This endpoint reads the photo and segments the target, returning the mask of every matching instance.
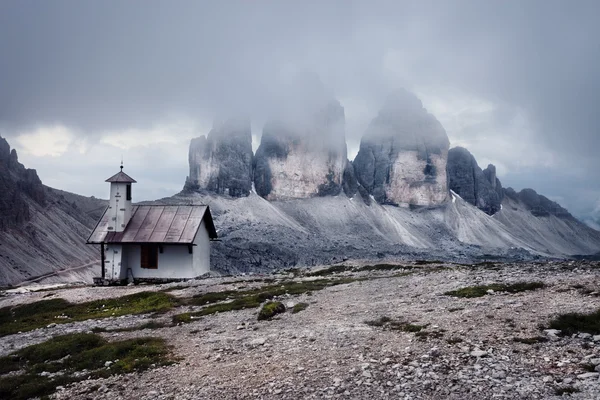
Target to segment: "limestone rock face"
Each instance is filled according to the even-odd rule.
[[[552,215],[563,219],[574,220],[574,217],[564,208],[555,202],[542,195],[538,194],[535,190],[527,188],[517,193],[513,188],[508,188],[504,190],[506,196],[516,201],[521,201],[534,216],[539,217],[546,217]]]
[[[17,150],[11,149],[7,141],[0,136],[0,230],[5,230],[9,228],[17,227],[30,219],[30,211],[25,197],[29,197],[40,205],[44,205],[46,201],[46,196],[45,189],[35,170],[31,169],[26,169],[18,160]]]
[[[371,123],[361,141],[359,152],[353,162],[358,183],[381,204],[406,204],[422,206],[439,205],[447,199],[448,191],[446,165],[449,141],[445,131],[436,118],[424,109],[420,100],[412,93],[402,90],[391,96],[379,114]]]
[[[347,153],[344,129],[344,110],[338,101],[332,100],[301,121],[282,120],[272,121],[265,124],[260,145],[255,155],[254,172],[254,181],[257,194],[269,200],[279,200],[298,199],[339,194],[342,188],[343,173],[347,163]]]
[[[252,159],[253,159],[250,121],[227,120],[229,121],[215,123],[213,129],[209,132],[208,137],[202,136],[191,140],[189,156],[190,173],[186,181],[186,190],[205,190],[219,194],[224,194],[236,197],[248,196],[252,186]]]
[[[449,188],[458,194],[466,201],[477,207],[488,214],[493,215],[501,209],[501,204],[504,194],[501,183],[496,176],[496,170],[495,166],[489,165],[484,172],[478,165],[474,157],[467,149],[461,147],[451,148],[448,154],[447,168],[449,184]]]

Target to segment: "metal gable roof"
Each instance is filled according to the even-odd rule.
[[[176,206],[154,205],[133,206],[132,216],[123,232],[115,232],[111,227],[112,218],[108,215],[110,209],[106,210],[88,240],[89,244],[110,243],[143,243],[188,244],[192,243],[203,220],[210,238],[215,239],[217,235],[210,211],[208,206]]]

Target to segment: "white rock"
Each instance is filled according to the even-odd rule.
[[[548,336],[554,337],[558,336],[561,332],[560,330],[554,329],[548,329],[543,332]]]
[[[600,373],[596,372],[589,372],[587,373],[581,374],[577,376],[577,378],[582,379],[598,378],[600,375]]]
[[[471,352],[470,355],[474,357],[483,357],[488,355],[489,354],[485,351],[481,350],[475,350]]]
[[[264,338],[255,338],[257,339],[253,339],[250,343],[250,345],[255,346],[261,346],[265,344],[266,343],[266,339]]]

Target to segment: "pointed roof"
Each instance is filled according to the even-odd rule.
[[[121,167],[121,171],[106,180],[105,182],[116,183],[137,183],[134,179],[129,176],[122,171],[123,167],[122,165]]]

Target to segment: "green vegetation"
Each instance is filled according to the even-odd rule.
[[[297,313],[302,311],[306,309],[309,305],[310,304],[301,302],[296,304],[295,304],[293,308],[292,309],[292,313]]]
[[[443,337],[443,333],[439,331],[426,331],[423,330],[416,332],[415,335],[420,341],[425,341],[430,338],[432,338],[439,339]]]
[[[125,315],[159,312],[167,311],[177,304],[177,300],[168,294],[160,292],[141,292],[113,299],[106,299],[77,304],[68,302],[63,299],[44,300],[34,303],[0,309],[0,337],[20,332],[28,331],[43,327],[53,323],[57,324],[90,319],[95,319]]]
[[[53,338],[45,342],[27,347],[0,359],[0,373],[5,374],[9,372],[17,371],[16,375],[0,377],[0,398],[16,400],[47,396],[53,393],[57,386],[92,378],[106,377],[111,375],[145,370],[153,366],[170,364],[174,361],[164,340],[160,338],[139,338],[115,342],[109,342],[100,336],[93,334],[73,334]],[[49,373],[43,377],[39,374],[43,372]],[[85,374],[77,373],[86,370]]]
[[[239,291],[235,290],[226,290],[228,291],[215,292],[211,292],[199,295],[196,295],[187,301],[188,304],[193,305],[202,305],[215,303],[225,301],[236,297]]]
[[[266,302],[263,306],[258,315],[258,320],[267,320],[273,317],[278,314],[285,313],[286,307],[280,302]]]
[[[365,321],[365,324],[376,327],[382,327],[388,330],[394,330],[413,333],[419,332],[423,329],[427,327],[427,325],[418,325],[412,324],[399,320],[395,320],[387,316],[383,316],[375,320],[369,321]]]
[[[377,264],[375,265],[369,265],[357,268],[355,272],[372,271],[385,271],[406,270],[411,270],[417,268],[413,266],[396,265],[390,264]]]
[[[446,295],[463,298],[472,298],[481,297],[488,294],[488,291],[514,293],[516,293],[544,288],[545,284],[541,282],[520,282],[513,284],[495,284],[480,286],[467,287],[444,293]]]
[[[354,282],[358,280],[353,278],[335,279],[336,280],[324,279],[298,282],[292,281],[262,287],[243,291],[229,291],[205,294],[191,300],[188,303],[200,305],[209,303],[210,304],[199,311],[191,313],[180,314],[173,317],[174,323],[183,323],[190,322],[196,317],[204,316],[222,312],[252,308],[258,308],[261,304],[278,296],[287,295],[293,295],[308,294],[313,291],[321,290],[327,287]],[[222,300],[232,300],[227,302],[218,302]]]
[[[514,337],[513,340],[514,342],[532,345],[535,344],[547,342],[549,341],[549,339],[544,337],[538,336],[539,337],[522,338]]]
[[[569,335],[579,333],[589,333],[593,335],[597,335],[600,334],[600,308],[594,312],[588,314],[580,313],[572,313],[562,314],[558,316],[549,323],[549,328],[560,330],[563,335]]]
[[[336,265],[327,268],[312,272],[307,273],[306,276],[313,277],[319,277],[331,275],[344,272],[350,271],[354,268],[350,266],[340,265]]]
[[[125,328],[106,329],[99,327],[92,328],[92,333],[111,332],[129,332],[142,330],[147,329],[153,330],[172,326],[172,325],[156,321],[150,321],[143,324],[131,327]]]
[[[177,325],[183,323],[190,323],[194,319],[190,313],[180,313],[182,314],[177,314],[172,317],[172,321],[174,325]]]

